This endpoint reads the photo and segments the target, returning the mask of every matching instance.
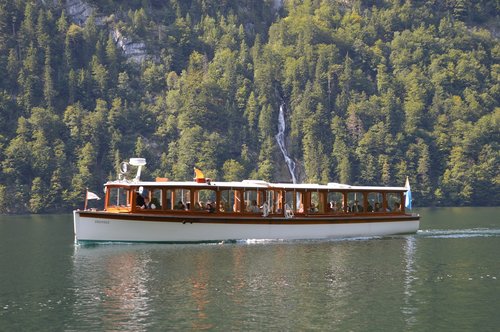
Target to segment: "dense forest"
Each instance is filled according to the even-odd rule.
[[[100,193],[104,181],[116,178],[118,163],[131,157],[145,157],[149,163],[142,178],[166,177],[178,180],[192,179],[195,165],[209,177],[221,180],[239,180],[250,178],[288,182],[292,179],[276,140],[280,108],[285,112],[285,141],[288,153],[297,166],[296,175],[300,182],[336,182],[353,184],[402,186],[409,175],[415,205],[500,205],[500,103],[500,44],[498,40],[500,3],[494,0],[275,0],[199,0],[53,1],[0,0],[0,213],[39,213],[70,210],[81,206],[86,188]],[[70,6],[84,8],[83,14],[75,14]]]

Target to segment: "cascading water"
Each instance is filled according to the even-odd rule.
[[[292,182],[295,184],[296,183],[295,168],[295,163],[288,155],[285,144],[285,130],[286,128],[285,124],[284,109],[284,102],[280,107],[278,119],[278,134],[275,136],[278,144],[283,155],[288,168],[292,178]]]

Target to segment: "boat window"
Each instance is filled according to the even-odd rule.
[[[324,206],[321,193],[318,191],[314,191],[312,192],[311,193],[311,197],[309,209],[308,213],[324,213]]]
[[[215,190],[205,189],[201,189],[203,190],[195,190],[193,193],[193,198],[194,202],[193,209],[197,211],[206,210],[208,211],[210,208],[210,206],[215,206],[216,198],[216,194]]]
[[[375,192],[369,192],[367,198],[368,201],[367,212],[383,212],[383,196],[381,193]]]
[[[283,192],[280,190],[268,190],[267,193],[266,201],[268,205],[269,211],[269,213],[282,213],[283,210],[282,203]]]
[[[239,190],[238,192],[232,189],[228,189],[230,190],[221,190],[220,193],[221,200],[218,207],[220,212],[230,213],[231,212],[238,211],[240,206],[241,206],[241,199],[239,194]]]
[[[401,194],[399,193],[387,193],[386,195],[387,209],[388,211],[395,212],[401,212]]]
[[[305,205],[306,207],[305,201],[306,197],[305,192],[300,191],[296,191],[294,195],[293,196],[295,199],[295,201],[292,207],[294,208],[294,212],[299,213],[304,213],[305,211]]]
[[[109,192],[107,206],[130,206],[129,195],[129,190],[125,188],[115,187],[108,187],[107,190]]]
[[[364,211],[364,200],[363,193],[361,192],[349,192],[348,195],[348,212],[358,213]]]
[[[244,196],[243,202],[244,206],[242,206],[242,210],[246,212],[255,213],[260,213],[262,209],[261,208],[265,200],[264,193],[264,192],[256,190],[248,190],[247,188],[244,192],[243,198]]]
[[[344,211],[344,194],[341,192],[328,192],[327,198],[328,206],[328,211],[332,213],[343,213]]]
[[[165,200],[165,204],[164,209],[167,210],[172,210],[172,208],[174,205],[172,201],[172,190],[168,189],[164,189]]]
[[[276,192],[272,190],[267,190],[265,196],[265,205],[266,205],[265,209],[267,209],[268,213],[275,213],[275,208]]]
[[[155,188],[150,190],[150,208],[153,209],[162,209],[162,190],[157,188]]]
[[[171,200],[173,205],[173,209],[176,210],[189,210],[191,204],[190,199],[190,190],[188,189],[176,189],[172,191],[172,196]]]
[[[288,210],[296,211],[296,202],[295,198],[296,194],[295,191],[286,191],[285,194],[285,209]]]

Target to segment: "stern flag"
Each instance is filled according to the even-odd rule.
[[[100,196],[99,198],[95,193],[88,191],[87,192],[87,200],[91,200],[95,199],[100,200]]]
[[[407,189],[405,203],[405,207],[409,209],[413,208],[412,207],[412,201],[411,190],[408,177],[406,179],[405,188]]]
[[[97,199],[95,200],[100,200],[100,196],[99,198],[95,193],[88,191],[88,188],[86,191],[84,207],[84,210],[87,210],[87,202],[88,200],[92,200]]]

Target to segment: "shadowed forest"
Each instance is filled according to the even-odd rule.
[[[402,186],[409,175],[415,206],[442,205],[500,205],[500,45],[499,2],[494,0],[294,0],[286,1],[254,0],[234,1],[222,0],[34,1],[0,0],[0,213],[66,212],[82,205],[86,187],[102,196],[102,182],[116,178],[118,163],[131,157],[145,157],[148,163],[142,178],[167,177],[173,180],[192,180],[194,166],[202,169],[206,176],[218,180],[257,179],[288,182],[292,179],[276,140],[280,107],[284,107],[285,142],[289,155],[296,164],[298,182],[335,182],[364,185],[385,185]],[[89,15],[73,13],[74,5],[82,6]]]

